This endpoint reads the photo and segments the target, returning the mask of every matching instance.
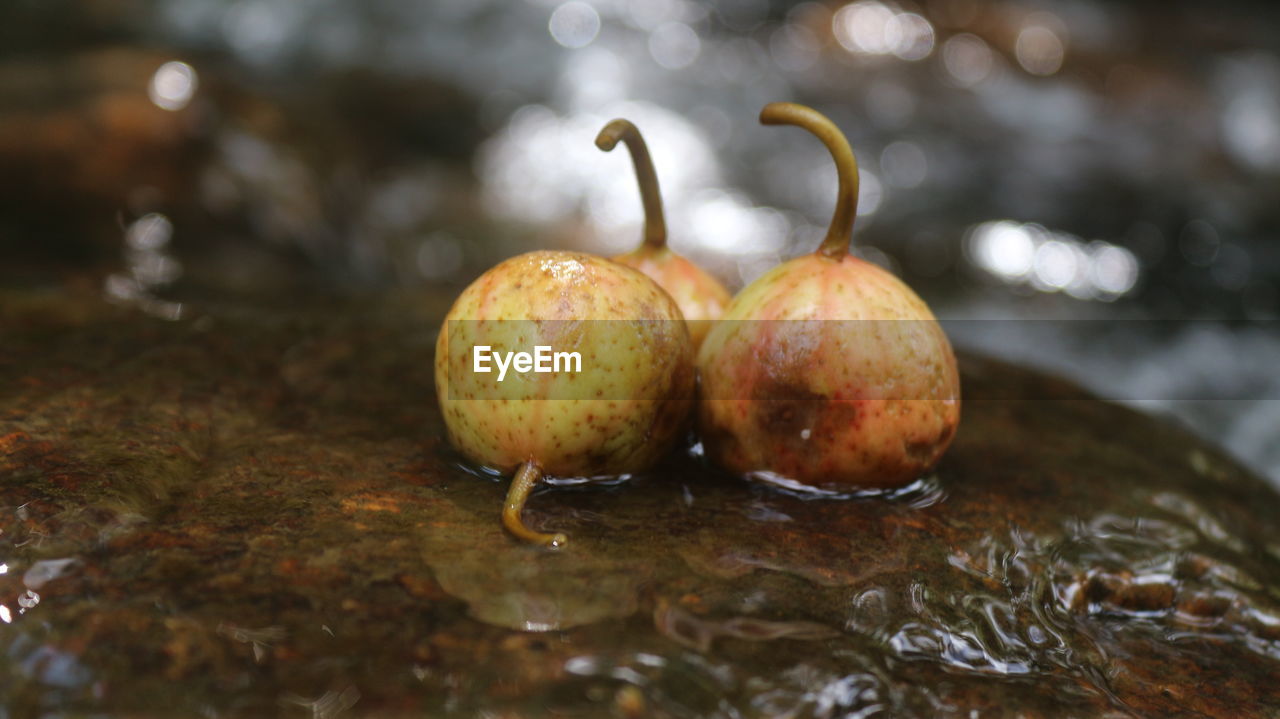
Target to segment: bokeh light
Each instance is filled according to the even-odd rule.
[[[596,38],[601,26],[601,19],[594,7],[578,0],[571,0],[556,8],[551,15],[548,25],[549,32],[555,41],[566,48],[577,49],[588,45]]]
[[[928,57],[934,48],[935,36],[932,25],[921,15],[914,13],[900,13],[892,17],[886,25],[885,30],[886,41],[894,55],[904,60],[917,61]]]
[[[1032,23],[1026,26],[1019,32],[1015,47],[1015,55],[1019,65],[1029,73],[1040,76],[1054,75],[1062,66],[1065,58],[1065,44],[1059,34],[1045,25]]]
[[[1244,53],[1221,62],[1215,74],[1215,90],[1220,109],[1219,126],[1223,145],[1233,160],[1244,168],[1280,175],[1280,60],[1275,56],[1262,53]]]
[[[993,57],[991,49],[980,37],[967,33],[961,33],[952,37],[945,42],[942,48],[943,64],[950,77],[961,87],[972,87],[987,79],[993,68]]]
[[[7,160],[34,169],[33,180],[64,188],[41,199],[44,214],[88,187],[95,217],[120,216],[120,230],[62,232],[83,245],[79,256],[109,258],[98,286],[108,298],[159,316],[180,317],[191,286],[254,287],[265,295],[310,271],[339,287],[459,282],[504,256],[536,247],[570,247],[608,253],[630,249],[640,236],[641,205],[626,152],[600,153],[591,141],[604,122],[623,115],[640,125],[655,156],[673,245],[730,281],[750,279],[787,257],[813,249],[823,234],[836,189],[830,158],[811,137],[760,128],[755,118],[764,102],[796,99],[829,114],[848,136],[863,170],[855,246],[871,260],[899,269],[930,303],[953,315],[993,311],[987,300],[1057,312],[1268,318],[1280,312],[1274,189],[1280,173],[1280,44],[1262,31],[1277,12],[1259,4],[1243,15],[1191,6],[1174,13],[1103,3],[844,0],[782,4],[693,0],[527,0],[523,2],[344,3],[285,0],[172,0],[143,13],[137,4],[112,4],[98,16],[116,18],[100,45],[50,64],[37,81],[14,83],[11,122]],[[65,114],[43,113],[67,87],[85,88],[84,104]]]
[[[923,150],[917,143],[902,140],[892,142],[884,148],[880,156],[880,166],[887,182],[894,187],[905,188],[914,188],[923,183],[928,175],[928,160]]]
[[[966,254],[977,268],[1006,284],[1051,293],[1061,292],[1075,299],[1111,301],[1130,293],[1138,282],[1140,269],[1136,256],[1126,248],[1100,240],[1086,243],[1071,234],[1047,229],[1040,225],[1009,220],[997,220],[982,223],[970,229],[966,237]]]
[[[684,23],[672,22],[663,25],[654,30],[649,39],[648,46],[653,59],[664,68],[671,70],[678,70],[689,66],[696,60],[701,51],[701,42],[694,30]]]
[[[888,54],[894,50],[889,33],[889,26],[895,15],[891,9],[877,0],[859,0],[840,9],[833,17],[833,30],[836,38],[842,47],[851,52],[878,55]]]
[[[148,88],[148,95],[152,103],[165,110],[176,111],[185,108],[190,102],[198,88],[198,77],[194,69],[188,64],[178,61],[171,61],[165,63],[158,68],[152,78]]]

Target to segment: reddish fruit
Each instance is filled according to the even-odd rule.
[[[857,165],[846,139],[828,119],[808,107],[776,102],[763,108],[761,123],[798,125],[816,134],[832,152],[839,174],[839,196],[829,233],[817,252],[788,261],[762,276],[737,295],[701,347],[697,360],[702,382],[699,423],[708,457],[733,471],[769,481],[830,490],[897,487],[910,483],[934,466],[954,437],[960,414],[959,378],[952,348],[928,307],[912,290],[888,272],[848,253],[857,197]]]

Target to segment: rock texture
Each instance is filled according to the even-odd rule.
[[[523,545],[504,534],[496,518],[506,484],[468,468],[446,443],[431,380],[431,347],[448,298],[410,297],[272,312],[193,308],[181,322],[164,322],[66,293],[0,292],[0,702],[10,717],[98,714],[122,716],[414,716],[487,711],[503,716],[833,716],[879,706],[896,716],[1274,716],[1280,708],[1280,497],[1225,456],[1176,428],[1091,397],[1074,387],[997,361],[961,356],[966,419],[936,475],[889,495],[841,500],[808,500],[744,483],[704,467],[695,451],[676,454],[655,470],[614,486],[549,487],[527,514],[572,534],[575,543],[558,554]]]

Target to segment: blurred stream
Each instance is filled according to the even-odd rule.
[[[179,321],[209,302],[277,304],[336,294],[461,285],[500,258],[543,246],[618,253],[639,240],[640,205],[626,153],[600,153],[591,140],[608,119],[625,115],[644,131],[657,164],[674,245],[737,288],[784,258],[812,249],[824,230],[835,191],[835,173],[822,147],[802,132],[758,126],[760,106],[784,98],[814,105],[844,128],[861,161],[857,253],[902,275],[945,320],[956,343],[1070,376],[1098,393],[1187,423],[1280,483],[1280,78],[1280,9],[1263,3],[1172,4],[950,0],[913,3],[648,0],[441,0],[425,3],[270,0],[125,0],[89,5],[29,0],[0,9],[0,281],[40,285],[90,277],[111,300]]]

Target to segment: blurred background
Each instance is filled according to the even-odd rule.
[[[783,259],[815,248],[834,204],[835,172],[822,145],[800,130],[758,126],[759,107],[783,99],[814,105],[845,129],[862,165],[856,252],[902,276],[931,304],[959,345],[1056,371],[1104,395],[1186,422],[1280,484],[1280,33],[1280,8],[1264,3],[889,1],[665,0],[233,0],[8,0],[0,6],[0,288],[89,291],[154,318],[183,322],[220,303],[267,309],[396,291],[451,294],[498,260],[534,248],[574,248],[612,255],[639,242],[640,202],[626,152],[598,152],[592,138],[612,117],[628,117],[644,132],[657,165],[674,246],[737,288]]]

